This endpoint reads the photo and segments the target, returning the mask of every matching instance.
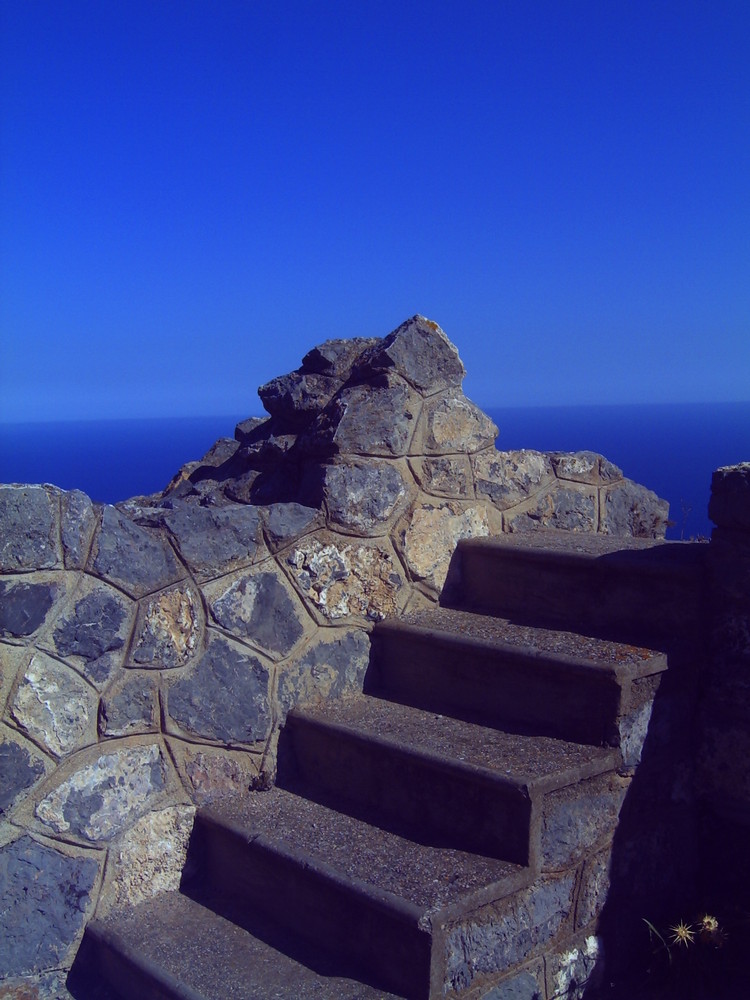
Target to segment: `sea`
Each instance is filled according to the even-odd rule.
[[[675,404],[545,407],[487,407],[486,411],[500,428],[496,446],[501,450],[534,449],[545,451],[589,450],[601,453],[620,467],[626,476],[648,487],[670,503],[669,539],[709,538],[712,527],[707,514],[712,472],[718,467],[750,460],[750,402],[711,404]],[[43,423],[0,423],[0,483],[52,483],[64,489],[81,489],[97,502],[113,503],[135,495],[146,495],[162,490],[183,463],[200,458],[219,437],[233,437],[235,424],[249,414],[171,419],[144,419]]]

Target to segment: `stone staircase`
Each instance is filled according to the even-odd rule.
[[[120,997],[222,1000],[261,998],[489,998],[500,1000],[583,996],[582,985],[597,965],[597,921],[606,896],[606,870],[619,813],[641,754],[653,702],[673,648],[690,642],[701,613],[702,554],[697,546],[548,533],[461,542],[445,594],[445,606],[379,624],[374,630],[372,662],[363,696],[291,712],[280,736],[277,787],[198,811],[182,890],[89,924],[82,952]]]

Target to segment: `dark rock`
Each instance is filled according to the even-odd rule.
[[[58,545],[58,518],[57,501],[41,486],[0,485],[0,572],[12,572],[28,570],[54,568],[60,566],[60,555]]]
[[[708,512],[710,519],[718,526],[731,529],[750,530],[750,461],[735,465],[719,468],[712,474],[711,491]]]
[[[153,731],[155,724],[158,699],[156,685],[153,679],[139,675],[128,677],[118,688],[108,693],[101,703],[99,717],[99,730],[102,735],[111,736],[122,736]]]
[[[275,573],[267,571],[245,574],[229,584],[224,580],[205,589],[211,613],[218,624],[239,636],[246,636],[271,654],[282,655],[288,654],[304,634],[297,602],[293,602],[285,586]]]
[[[669,508],[668,502],[659,498],[655,493],[629,480],[624,480],[623,483],[608,490],[602,511],[600,530],[605,534],[646,538],[663,538],[666,531]]]
[[[89,858],[74,858],[34,841],[28,836],[23,836],[14,842],[0,849],[0,896],[3,900],[3,933],[0,937],[0,968],[4,976],[24,975],[60,965],[82,929],[98,869],[97,863]]]
[[[217,508],[203,507],[182,501],[176,504],[173,510],[168,513],[165,520],[176,540],[181,554],[192,570],[203,579],[238,568],[251,562],[257,552],[260,539],[260,518],[258,510],[249,506],[234,506],[227,508]]]
[[[210,642],[207,650],[193,671],[170,686],[168,694],[169,715],[183,729],[197,736],[222,742],[255,742],[266,738],[270,730],[271,717],[268,699],[269,672],[257,657],[241,652],[227,641],[217,638]]]
[[[426,396],[447,388],[460,385],[465,375],[465,370],[455,347],[436,323],[418,315],[408,320],[385,338],[363,353],[352,371],[352,378],[359,381],[368,379],[377,374],[393,371],[400,375]]]
[[[495,987],[483,996],[481,1000],[544,1000],[543,988],[529,972],[524,971],[509,980]]]
[[[137,525],[114,507],[108,506],[103,509],[101,529],[95,543],[94,570],[103,577],[119,585],[133,596],[140,597],[173,583],[184,574],[170,546],[159,534]]]
[[[355,460],[326,466],[323,472],[323,494],[329,518],[335,524],[351,530],[367,534],[376,529],[383,529],[407,495],[406,485],[397,467],[391,463],[377,460]]]
[[[413,433],[414,419],[419,403],[413,393],[403,381],[396,379],[384,379],[376,383],[346,388],[339,393],[320,416],[304,441],[303,450],[309,444],[313,449],[333,453],[385,456],[401,456],[406,454]]]
[[[132,657],[133,662],[161,669],[167,669],[185,665],[196,649],[200,633],[200,599],[189,585],[170,589],[141,602],[138,613]]]
[[[363,351],[377,344],[380,338],[351,338],[349,339],[333,339],[315,347],[304,356],[301,367],[302,371],[335,377],[341,382],[348,380],[352,367]]]
[[[282,422],[285,427],[294,430],[300,430],[306,426],[317,413],[325,407],[341,385],[340,380],[326,375],[296,371],[276,378],[259,388],[258,393],[267,412]]]
[[[55,585],[46,583],[30,584],[11,581],[0,581],[0,635],[20,637],[32,635],[43,623],[55,599],[56,589]]]
[[[77,602],[71,615],[62,617],[54,632],[54,639],[57,651],[64,656],[73,655],[92,661],[100,657],[105,653],[123,648],[125,640],[120,631],[127,616],[123,598],[108,588],[94,590]]]
[[[86,494],[78,490],[61,493],[61,537],[66,569],[78,570],[84,568],[97,519],[94,506]]]
[[[257,492],[256,481],[262,474],[260,470],[256,469],[251,469],[228,481],[224,487],[224,493],[231,500],[237,503],[248,504],[254,504],[254,497]]]
[[[276,503],[269,505],[263,516],[266,536],[272,547],[277,548],[298,538],[319,525],[321,518],[319,510],[297,503]]]
[[[217,440],[202,457],[200,461],[203,466],[219,467],[231,459],[237,450],[238,446],[238,441],[232,438],[222,437]]]
[[[251,417],[241,422],[236,425],[234,434],[235,438],[239,443],[243,443],[254,440],[258,433],[260,428],[270,423],[269,417]]]
[[[36,781],[44,775],[44,767],[41,761],[32,757],[25,748],[14,742],[3,740],[0,744],[0,817],[9,811],[19,794],[26,789],[31,787]]]
[[[368,634],[362,630],[349,630],[332,641],[319,641],[314,644],[294,663],[290,664],[282,675],[279,684],[278,701],[286,713],[298,704],[312,703],[362,691],[366,671],[369,663],[370,643]]]
[[[543,870],[561,870],[582,860],[596,843],[616,828],[617,820],[628,786],[626,781],[607,775],[548,793],[545,797],[541,841]]]

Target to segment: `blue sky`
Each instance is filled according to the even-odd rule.
[[[306,349],[331,336],[384,335],[416,311],[437,320],[457,345],[469,372],[464,389],[483,406],[749,400],[750,384],[750,5],[746,1],[418,0],[309,0],[3,0],[0,10],[0,325],[0,420],[258,413],[257,385],[297,366]]]

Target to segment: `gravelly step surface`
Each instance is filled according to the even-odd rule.
[[[598,638],[580,633],[557,629],[518,624],[509,619],[452,608],[436,608],[416,611],[404,615],[398,622],[461,636],[564,656],[584,659],[593,665],[629,667],[634,675],[666,668],[665,655],[658,650]]]
[[[490,770],[501,776],[529,785],[557,776],[564,782],[569,773],[581,777],[603,772],[616,765],[619,756],[612,749],[579,744],[544,736],[528,736],[485,727],[455,718],[368,696],[349,698],[314,709],[298,710],[290,714],[290,719],[299,718],[345,727],[362,736],[392,743]]]
[[[337,967],[333,960],[318,952],[304,956],[310,961],[299,961],[248,932],[242,927],[180,893],[168,893],[108,920],[94,922],[89,929],[90,936],[106,945],[108,963],[115,961],[120,967],[113,978],[125,1000],[144,997],[178,997],[187,1000],[340,1000],[396,1000],[397,996],[335,972]],[[161,975],[162,989],[135,981],[125,959],[132,955],[147,983],[158,984]],[[119,954],[113,959],[113,945]]]
[[[460,545],[532,550],[541,555],[546,552],[560,554],[577,554],[587,558],[606,556],[615,553],[651,553],[655,560],[667,559],[678,562],[696,557],[696,551],[705,547],[697,543],[688,543],[658,539],[610,536],[603,534],[582,534],[558,529],[545,529],[544,531],[510,534],[460,541]],[[644,563],[649,560],[641,558],[639,562]]]
[[[507,892],[515,889],[526,876],[526,869],[511,863],[458,850],[419,843],[279,788],[243,798],[227,799],[202,811],[202,815],[215,822],[231,824],[234,828],[246,831],[248,838],[261,835],[269,841],[298,851],[349,878],[409,901],[427,912],[443,908],[493,884],[506,883]]]

